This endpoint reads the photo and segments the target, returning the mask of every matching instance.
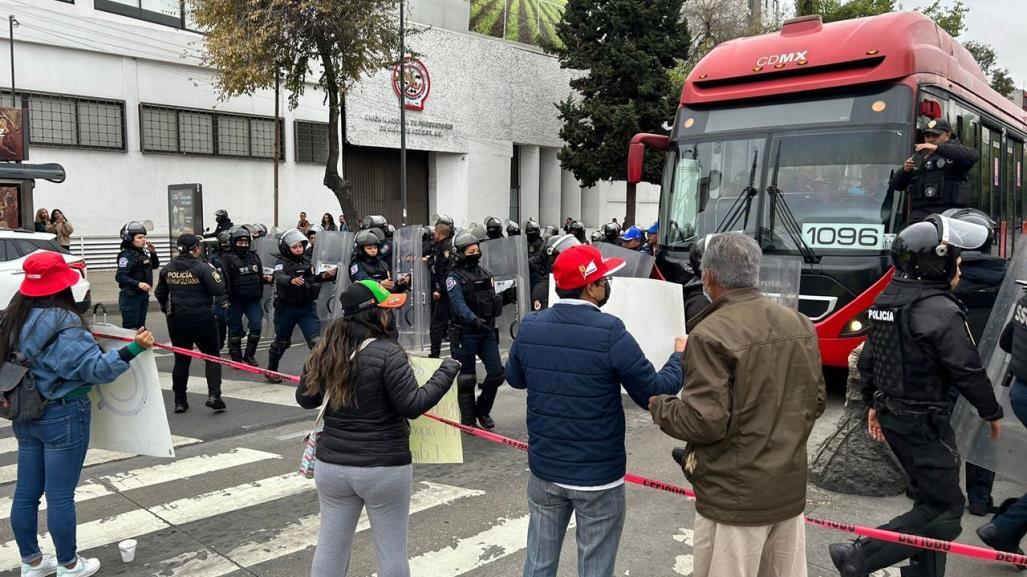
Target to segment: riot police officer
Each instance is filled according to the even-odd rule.
[[[541,228],[538,222],[529,219],[524,226],[524,231],[526,236],[528,251],[529,277],[530,286],[534,287],[541,279],[544,267],[541,262],[540,256],[545,245],[545,241],[541,237]]]
[[[622,230],[619,224],[611,222],[603,225],[600,230],[601,240],[610,244],[619,245],[621,232]]]
[[[223,258],[230,250],[230,231],[221,232],[217,237],[217,248],[211,252],[208,260],[213,267],[220,273],[226,284],[226,291],[228,288],[228,278],[225,274]],[[214,312],[218,333],[219,351],[224,347],[228,333],[228,312],[226,308],[220,307],[215,307]]]
[[[567,233],[573,235],[582,244],[588,244],[585,236],[586,234],[585,228],[582,222],[575,220],[570,223],[567,228]]]
[[[279,257],[274,267],[273,282],[275,287],[274,318],[275,339],[269,349],[268,370],[277,371],[280,360],[291,344],[292,334],[297,324],[310,350],[320,341],[320,323],[315,306],[323,283],[333,281],[336,275],[335,268],[316,275],[309,257],[307,236],[298,229],[291,229],[283,234],[279,242]],[[282,382],[276,377],[265,375],[267,381],[273,383]]]
[[[401,275],[401,278],[394,281],[391,276],[391,269],[380,254],[381,242],[372,230],[362,230],[356,234],[354,242],[356,250],[355,256],[349,270],[350,280],[356,282],[363,280],[374,280],[387,290],[394,293],[404,291],[409,288],[409,275]]]
[[[864,401],[868,404],[868,432],[876,441],[887,441],[917,491],[912,510],[883,525],[883,529],[947,541],[958,537],[965,500],[959,485],[960,459],[950,421],[951,404],[950,387],[954,386],[990,425],[993,440],[1001,430],[1002,410],[996,400],[979,355],[967,329],[963,307],[950,290],[958,282],[960,249],[974,249],[985,243],[988,231],[984,227],[934,214],[901,230],[890,249],[897,273],[867,313],[872,327],[858,364]],[[902,568],[903,577],[939,577],[944,575],[946,557],[944,553],[862,538],[850,544],[832,544],[829,549],[832,560],[844,577],[862,576],[910,558],[910,566]]]
[[[890,185],[893,190],[908,191],[911,221],[922,220],[932,213],[939,213],[951,208],[962,208],[968,206],[970,191],[967,175],[979,159],[979,153],[976,149],[964,146],[954,138],[952,129],[947,119],[930,120],[924,132],[925,142],[916,145],[916,153],[905,161],[901,169],[893,174]]]
[[[163,312],[167,315],[167,325],[172,344],[183,349],[192,349],[194,345],[203,353],[215,357],[219,356],[217,334],[212,307],[227,307],[225,283],[220,273],[201,259],[201,247],[200,238],[193,234],[186,233],[177,238],[178,255],[160,272],[159,282],[155,294]],[[174,396],[174,413],[182,413],[188,410],[187,387],[191,357],[176,353],[172,376]],[[208,392],[206,406],[218,413],[227,408],[221,397],[221,365],[207,360],[205,370]]]
[[[217,238],[221,233],[230,231],[234,226],[226,210],[224,209],[218,209],[215,214],[215,217],[217,225],[214,231],[205,236],[209,238]]]
[[[505,375],[499,352],[498,331],[495,327],[495,319],[502,314],[503,298],[496,293],[494,280],[491,274],[480,266],[481,253],[478,238],[467,231],[460,231],[453,240],[454,264],[446,280],[446,288],[451,308],[452,318],[450,339],[453,357],[462,363],[458,380],[458,399],[462,424],[474,426],[476,419],[482,428],[491,429],[496,425],[490,415],[498,389],[505,379]],[[476,368],[476,355],[484,363],[487,374],[481,386],[481,393],[475,403]]]
[[[506,228],[506,233],[508,237],[521,235],[521,228],[519,224],[513,221],[508,221]]]
[[[122,249],[118,256],[117,269],[115,279],[119,286],[119,306],[122,316],[122,324],[124,328],[137,329],[145,326],[150,294],[153,283],[153,270],[159,268],[159,259],[153,246],[147,239],[147,230],[139,221],[132,221],[123,226],[120,232]]]
[[[258,366],[255,355],[260,339],[263,317],[262,300],[264,284],[270,282],[270,277],[265,276],[259,255],[251,250],[252,238],[250,231],[243,227],[235,227],[230,234],[230,242],[231,250],[222,257],[223,268],[227,279],[230,306],[227,311],[229,334],[228,342],[229,354],[233,361],[246,363],[252,366]],[[248,335],[242,324],[244,315],[247,321]],[[242,347],[242,340],[246,335],[246,348],[244,353]]]
[[[498,217],[491,216],[486,219],[484,224],[488,240],[504,238],[502,222]]]
[[[539,261],[542,275],[540,281],[533,285],[531,293],[532,310],[537,311],[547,308],[548,304],[550,274],[557,257],[563,250],[581,244],[575,236],[569,234],[558,236],[552,236],[546,242]]]
[[[325,230],[321,225],[316,224],[310,226],[305,232],[308,242],[307,246],[305,250],[305,256],[312,261],[314,247],[317,241],[317,235]]]
[[[441,343],[448,328],[450,317],[450,307],[445,286],[451,265],[452,252],[453,220],[444,215],[440,215],[434,227],[434,241],[426,258],[431,280],[432,302],[430,332],[430,358],[439,358],[441,351]]]

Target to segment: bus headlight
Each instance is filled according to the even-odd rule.
[[[840,332],[839,337],[844,338],[848,338],[864,336],[870,331],[870,323],[865,311],[848,321]]]

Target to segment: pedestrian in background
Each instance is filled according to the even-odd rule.
[[[23,264],[24,280],[4,312],[0,326],[0,358],[6,359],[14,347],[29,360],[31,373],[39,392],[47,401],[42,417],[34,421],[11,423],[18,443],[17,481],[11,508],[10,524],[20,553],[22,577],[42,577],[54,574],[70,577],[84,577],[95,574],[101,568],[98,559],[79,557],[77,550],[74,493],[81,474],[90,436],[91,408],[88,392],[94,385],[110,382],[129,369],[129,362],[137,355],[153,346],[154,336],[145,329],[138,330],[133,342],[117,350],[102,352],[77,309],[71,289],[81,278],[78,272],[70,269],[62,256],[52,251],[29,255]],[[38,515],[41,497],[45,494],[47,502],[47,526],[56,550],[56,557],[42,554],[38,541]]]
[[[331,214],[326,212],[322,218],[321,225],[324,231],[337,231],[338,229],[334,220]]]
[[[511,387],[527,390],[527,418],[530,475],[527,491],[530,516],[524,577],[555,577],[571,513],[576,517],[579,577],[612,577],[626,512],[624,478],[626,470],[625,423],[620,387],[643,409],[653,395],[677,393],[682,383],[681,353],[685,348],[685,339],[675,339],[675,351],[658,373],[618,318],[600,311],[611,295],[610,276],[625,264],[621,259],[605,259],[595,247],[578,245],[567,248],[556,259],[553,272],[560,301],[544,311],[525,317],[512,346],[505,372]]]
[[[34,232],[46,232],[46,228],[48,224],[49,216],[47,209],[41,208],[35,212],[34,227]]]
[[[803,513],[806,503],[807,458],[806,444],[815,421],[825,410],[826,392],[816,331],[807,316],[767,299],[757,288],[762,250],[752,238],[740,233],[717,234],[707,241],[702,264],[702,281],[713,302],[701,314],[684,355],[685,378],[681,396],[654,396],[648,403],[654,422],[668,435],[687,442],[686,455],[681,465],[696,492],[694,542],[694,577],[804,577],[807,573]]]
[[[49,223],[46,227],[46,232],[51,233],[56,235],[56,241],[60,246],[66,250],[70,250],[71,238],[70,238],[74,231],[74,227],[67,219],[61,210],[56,208],[51,212]]]
[[[307,220],[307,214],[304,212],[300,212],[299,216],[299,220],[296,228],[303,232],[305,234],[310,227],[312,223]]]
[[[350,229],[345,218],[345,214],[339,214],[339,226],[338,230],[341,232],[350,232]]]
[[[352,284],[339,298],[343,317],[330,323],[324,337],[307,358],[296,394],[297,403],[308,410],[324,405],[323,430],[317,442],[315,476],[320,506],[320,529],[311,572],[312,577],[335,577],[347,574],[356,524],[365,506],[373,533],[380,577],[410,577],[407,547],[412,475],[408,419],[415,419],[435,406],[452,385],[460,364],[446,358],[424,386],[419,386],[405,351],[389,336],[392,310],[404,306],[406,294],[391,294],[374,281],[364,280]]]

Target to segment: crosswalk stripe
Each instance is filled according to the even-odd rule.
[[[232,512],[241,509],[263,504],[314,489],[313,482],[293,472],[191,497],[185,498],[152,507],[148,510],[140,509],[79,525],[77,537],[79,550],[83,550],[108,545],[129,538],[135,538],[173,526],[201,520]],[[0,546],[0,571],[14,569],[20,565],[17,543],[12,540]],[[53,545],[49,534],[40,537],[40,546],[45,550],[53,550]]]
[[[426,553],[410,559],[411,575],[436,575],[457,576],[517,552],[525,547],[529,515],[516,518],[500,520],[496,525],[476,535],[458,540],[454,545],[443,549]]]
[[[295,398],[296,389],[295,385],[279,385],[260,382],[232,380],[222,380],[222,397],[229,399],[234,399],[273,404],[295,408],[301,410],[297,404]],[[172,384],[170,375],[161,374],[161,387],[166,390],[171,390]]]
[[[136,456],[135,454],[131,454],[97,449],[90,449],[87,453],[84,466],[89,466],[129,458]],[[17,463],[0,467],[0,484],[10,482],[17,479]],[[173,434],[172,438],[173,446],[177,447],[189,445],[201,442],[201,440],[195,438],[175,436]]]
[[[17,440],[13,435],[9,437],[0,438],[0,454],[4,454],[17,451],[18,445]]]
[[[220,577],[237,571],[240,565],[244,567],[253,567],[262,563],[302,551],[317,545],[319,525],[319,515],[311,515],[302,518],[265,540],[248,542],[238,546],[223,556],[219,556],[207,550],[192,551],[159,563],[151,574],[155,577]],[[482,491],[429,482],[420,482],[424,487],[414,492],[411,497],[410,513],[414,514],[441,505],[448,505],[461,498],[485,495]],[[360,532],[370,527],[365,511],[359,520],[355,531]]]

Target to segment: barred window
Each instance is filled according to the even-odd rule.
[[[78,119],[79,143],[84,146],[123,149],[123,107],[119,104],[101,102],[79,101],[78,106]]]
[[[205,111],[175,108],[143,104],[141,110],[142,148],[144,152],[163,152],[255,158],[271,158],[274,148],[274,121],[270,118],[218,113]],[[284,151],[279,158],[284,160]]]
[[[18,90],[17,106],[28,110],[28,132],[30,145],[116,150],[125,150],[124,135],[124,102],[67,95],[38,93]],[[0,103],[6,106],[11,102],[11,92],[7,89],[0,89]]]
[[[296,162],[302,162],[324,164],[328,159],[328,124],[298,121],[295,124],[295,130]]]
[[[31,143],[74,146],[77,142],[77,134],[75,104],[73,100],[47,96],[29,96],[29,115]]]

